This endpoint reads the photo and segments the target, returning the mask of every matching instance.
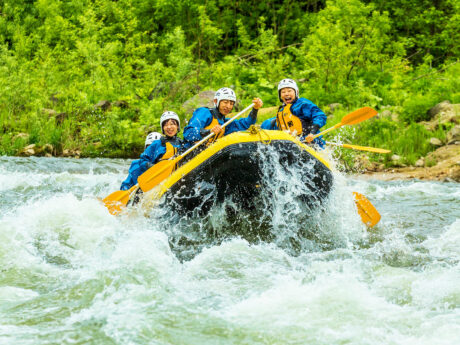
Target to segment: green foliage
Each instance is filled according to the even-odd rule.
[[[27,141],[23,139],[12,140],[12,135],[10,134],[5,134],[1,137],[0,146],[0,155],[14,155],[18,153],[18,149],[22,148],[22,147],[26,146]]]
[[[425,162],[425,166],[427,167],[431,167],[436,165],[437,164],[436,159],[428,157]]]
[[[369,146],[389,149],[393,153],[403,157],[404,163],[413,164],[421,157],[425,156],[429,152],[434,148],[429,144],[429,139],[434,136],[442,141],[445,140],[444,135],[444,131],[440,130],[433,133],[428,131],[422,125],[415,123],[411,123],[408,127],[403,123],[397,123],[385,118],[370,120],[361,124],[355,131],[353,136],[349,134],[344,138],[351,138],[354,143],[365,146]],[[384,158],[386,163],[389,164],[391,155],[380,156]]]
[[[214,90],[223,86],[233,87],[244,106],[255,96],[261,97],[266,107],[279,104],[276,85],[281,78],[290,77],[298,79],[302,95],[324,108],[331,103],[341,103],[344,111],[368,105],[377,108],[389,105],[401,108],[401,124],[382,119],[364,124],[357,133],[360,144],[378,145],[389,143],[409,160],[432,149],[423,141],[429,134],[413,123],[426,119],[426,111],[441,100],[460,102],[458,32],[460,16],[458,0],[443,0],[432,3],[425,0],[299,0],[238,2],[227,0],[161,0],[93,0],[5,0],[0,3],[0,128],[2,135],[0,154],[15,155],[27,144],[52,144],[57,155],[66,149],[82,149],[82,156],[137,156],[142,149],[144,137],[151,130],[159,130],[159,117],[164,110],[176,110],[184,121],[192,115],[182,113],[181,104],[202,90]],[[112,105],[107,111],[94,107],[101,100],[111,101]],[[16,138],[17,133],[29,133],[28,139]],[[53,109],[55,113],[42,109]]]
[[[299,61],[303,68],[299,75],[314,82],[309,83],[308,88],[319,100],[325,102],[356,103],[367,104],[377,106],[381,100],[378,90],[375,90],[375,84],[380,78],[391,79],[394,73],[398,73],[402,58],[405,52],[402,44],[391,40],[388,34],[391,29],[391,21],[387,14],[375,11],[372,4],[366,6],[359,0],[336,0],[327,2],[327,7],[318,13],[318,23],[313,29],[311,34],[304,39],[304,44],[297,52]]]
[[[428,114],[428,110],[435,104],[439,102],[436,96],[431,94],[413,94],[410,98],[406,99],[403,104],[403,111],[401,114],[400,119],[407,123],[413,121],[426,121],[430,119]]]
[[[440,0],[436,1],[424,0],[365,0],[366,3],[373,3],[378,10],[388,12],[393,19],[392,24],[393,29],[391,33],[392,40],[397,40],[402,42],[409,51],[409,57],[414,61],[419,62],[423,61],[426,54],[436,57],[433,61],[435,65],[442,65],[445,59],[458,59],[459,53],[459,47],[458,42],[460,38],[458,29],[460,26],[460,5],[458,1],[454,0]]]

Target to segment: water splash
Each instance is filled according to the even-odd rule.
[[[318,177],[313,160],[303,162],[288,160],[273,147],[258,147],[258,155],[262,173],[259,189],[259,194],[248,203],[228,197],[224,202],[218,202],[217,192],[212,184],[207,187],[202,184],[195,185],[195,192],[190,194],[203,195],[201,206],[184,215],[174,207],[170,207],[174,200],[164,199],[160,206],[148,210],[151,220],[152,226],[160,226],[162,231],[168,235],[172,249],[181,260],[189,260],[206,247],[217,245],[230,238],[243,238],[251,243],[274,243],[293,255],[298,255],[305,251],[317,251],[349,246],[366,236],[365,228],[358,217],[351,190],[346,186],[346,179],[339,173],[334,173],[334,181],[330,187],[326,182],[324,191],[318,191],[312,180]],[[214,200],[213,206],[205,205],[209,200]],[[202,190],[208,190],[206,195]]]
[[[335,174],[333,188],[321,211],[305,221],[314,223],[315,231],[308,227],[304,248],[294,253],[284,240],[292,236],[292,230],[282,222],[283,210],[291,217],[302,216],[303,202],[284,191],[272,199],[259,201],[283,208],[273,210],[267,218],[269,233],[276,241],[250,241],[238,236],[227,236],[217,243],[209,243],[195,250],[189,246],[190,256],[184,261],[178,260],[170,234],[187,236],[185,219],[160,222],[167,209],[152,210],[149,218],[142,211],[113,218],[95,196],[104,197],[117,188],[125,175],[130,162],[119,160],[72,160],[0,158],[0,175],[3,181],[12,181],[22,171],[29,171],[12,186],[1,185],[0,226],[0,344],[92,343],[103,344],[179,344],[304,344],[457,344],[460,337],[460,254],[458,250],[459,220],[458,184],[431,182],[391,182],[363,181]],[[375,230],[368,232],[357,215],[352,196],[354,190],[364,193],[382,214],[382,220]],[[214,208],[200,231],[223,231],[230,225],[221,224],[226,207]],[[278,176],[284,188],[297,173],[293,170],[288,177]],[[257,217],[252,224],[261,224]],[[189,223],[190,229],[199,223]]]

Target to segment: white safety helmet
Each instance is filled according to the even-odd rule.
[[[299,89],[296,83],[293,79],[284,79],[280,81],[278,85],[278,92],[280,101],[282,101],[281,97],[280,96],[281,90],[284,88],[291,88],[295,90],[296,98],[300,97],[299,96]]]
[[[235,102],[236,102],[236,95],[234,91],[231,88],[225,87],[221,88],[215,93],[214,99],[216,102],[216,108],[218,108],[221,100],[229,100]]]
[[[145,141],[145,148],[147,148],[153,141],[161,139],[162,135],[160,133],[156,132],[152,132],[148,134]]]
[[[171,111],[165,111],[161,116],[160,121],[160,125],[163,133],[164,135],[163,127],[163,123],[168,120],[172,119],[177,121],[178,125],[178,132],[180,132],[180,121],[179,117],[175,112]]]

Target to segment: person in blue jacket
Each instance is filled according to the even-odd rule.
[[[263,103],[260,98],[253,98],[254,106],[249,115],[245,118],[234,121],[224,128],[221,126],[230,119],[225,117],[232,112],[236,99],[235,92],[229,88],[225,87],[218,90],[215,94],[214,101],[215,107],[212,108],[202,107],[195,110],[188,124],[184,129],[184,139],[189,146],[205,137],[213,131],[216,135],[209,141],[214,141],[221,137],[237,131],[247,130],[251,125],[256,123],[258,110],[262,107]]]
[[[180,120],[177,114],[171,111],[165,111],[160,118],[160,124],[164,136],[160,136],[160,138],[153,141],[147,146],[148,136],[146,142],[146,147],[139,159],[133,161],[130,167],[128,176],[125,181],[122,182],[120,190],[127,190],[136,184],[139,176],[161,160],[169,159],[175,155],[183,142],[176,136],[180,131]]]
[[[162,134],[157,132],[152,132],[147,135],[145,142],[144,150],[151,144],[156,140],[158,140],[162,138]]]
[[[280,100],[283,104],[279,107],[277,116],[264,121],[261,126],[262,129],[275,130],[283,130],[288,131],[300,137],[300,140],[304,140],[308,143],[313,142],[324,148],[324,142],[321,137],[313,139],[314,134],[318,133],[320,128],[326,124],[327,117],[319,107],[309,100],[304,98],[299,98],[299,89],[295,81],[291,79],[282,79],[278,85],[278,95]]]

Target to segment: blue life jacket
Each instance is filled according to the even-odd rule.
[[[133,161],[130,167],[128,176],[121,184],[120,190],[127,190],[136,184],[139,176],[161,160],[170,158],[177,153],[177,151],[183,143],[182,140],[176,137],[171,138],[169,137],[162,137],[161,139],[153,141],[151,145],[149,145],[141,155],[139,159]]]

